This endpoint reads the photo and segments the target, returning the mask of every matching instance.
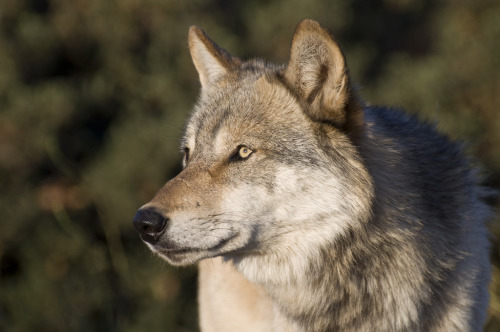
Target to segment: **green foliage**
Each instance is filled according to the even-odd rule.
[[[489,172],[486,183],[500,189],[500,118],[496,112],[500,101],[500,2],[492,0],[469,1],[389,0],[378,2],[358,0],[330,1],[324,0],[222,1],[127,0],[122,1],[81,0],[8,0],[0,2],[0,238],[0,331],[143,331],[197,331],[196,294],[196,273],[194,269],[174,269],[151,255],[130,225],[137,207],[149,200],[164,182],[179,170],[178,143],[185,119],[198,93],[199,83],[187,49],[186,34],[191,23],[201,26],[221,45],[240,57],[259,56],[278,62],[286,62],[293,28],[305,17],[317,19],[332,30],[346,51],[350,67],[364,97],[374,103],[401,106],[439,123],[441,129],[453,137],[467,139],[473,146],[472,152]],[[496,239],[493,248],[494,271],[488,331],[500,330],[500,259]],[[500,236],[498,224],[494,223],[491,229]]]

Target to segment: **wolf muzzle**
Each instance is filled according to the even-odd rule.
[[[139,209],[133,219],[133,225],[139,232],[142,239],[147,242],[152,244],[156,243],[161,236],[165,229],[168,219],[159,213],[152,209],[145,208],[147,209]]]

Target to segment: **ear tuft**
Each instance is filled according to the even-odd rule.
[[[317,22],[312,20],[303,20],[297,27],[293,37],[288,65],[284,73],[285,80],[304,105],[306,110],[314,120],[331,122],[343,128],[346,124],[348,115],[346,113],[348,103],[351,98],[352,90],[344,56],[340,48],[330,33]]]
[[[191,26],[189,30],[188,37],[189,47],[193,62],[198,72],[202,87],[202,91],[207,89],[218,79],[224,75],[228,74],[240,61],[236,58],[232,56],[226,51],[220,47],[207,36],[204,31],[196,26]]]

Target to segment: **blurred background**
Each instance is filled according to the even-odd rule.
[[[0,9],[0,331],[197,331],[196,286],[196,268],[173,268],[151,254],[132,227],[131,221],[138,207],[149,200],[162,185],[179,171],[181,156],[177,147],[184,123],[199,90],[198,77],[190,58],[186,41],[188,26],[198,24],[219,44],[242,58],[257,56],[278,63],[286,63],[291,39],[296,24],[305,17],[318,20],[332,31],[345,51],[352,74],[364,98],[372,103],[400,106],[430,121],[436,121],[443,132],[467,142],[470,154],[485,170],[485,184],[500,190],[500,2],[496,0],[383,0],[274,0],[266,1],[194,0],[186,1],[164,0],[1,0]],[[500,261],[498,241],[493,238],[492,259],[495,264],[487,331],[500,331]],[[500,228],[496,219],[491,226],[492,233],[500,236]]]

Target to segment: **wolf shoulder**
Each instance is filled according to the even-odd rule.
[[[422,120],[417,116],[398,109],[387,107],[367,107],[364,111],[364,119],[367,131],[363,143],[359,146],[362,153],[373,156],[373,152],[380,153],[389,169],[393,170],[397,162],[398,170],[402,172],[407,172],[414,178],[416,183],[423,181],[423,185],[431,186],[420,188],[434,191],[438,189],[438,185],[449,182],[455,183],[455,188],[441,188],[445,189],[457,189],[456,187],[460,182],[465,186],[475,186],[479,180],[477,169],[465,152],[465,143],[453,140],[438,130],[435,124]]]

